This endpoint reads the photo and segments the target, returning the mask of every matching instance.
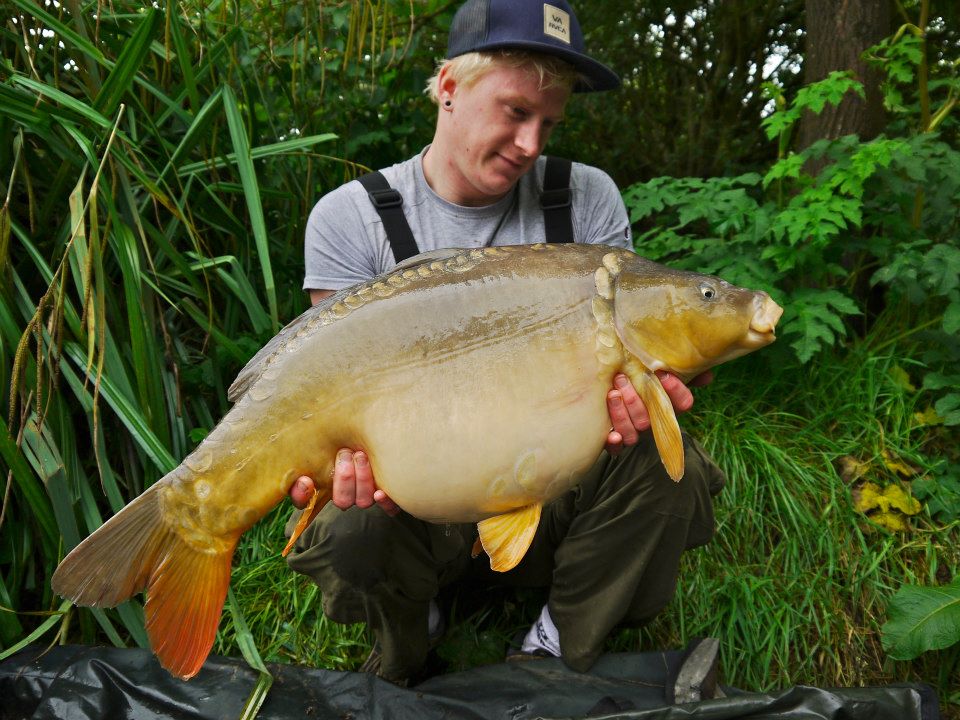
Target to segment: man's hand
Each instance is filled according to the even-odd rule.
[[[629,379],[623,374],[617,374],[614,379],[614,388],[608,392],[607,401],[612,427],[607,437],[606,450],[612,455],[617,455],[626,447],[632,446],[638,441],[640,432],[650,429],[650,419],[646,408]],[[663,371],[657,371],[657,375],[677,414],[688,411],[695,401],[689,388],[707,385],[714,379],[711,371],[707,371],[696,377],[687,386],[674,375]]]
[[[332,503],[343,511],[355,505],[362,508],[368,508],[375,504],[379,505],[388,515],[395,516],[400,512],[400,508],[390,499],[384,491],[376,488],[371,467],[365,453],[361,451],[354,452],[348,449],[341,449],[338,453],[332,481]],[[292,485],[289,493],[294,506],[301,509],[306,506],[312,493],[313,480],[306,476],[301,476]]]

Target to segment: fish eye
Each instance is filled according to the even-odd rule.
[[[713,300],[717,297],[718,293],[715,287],[711,284],[705,282],[701,283],[699,287],[702,297],[707,300]]]

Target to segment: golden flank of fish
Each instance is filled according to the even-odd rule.
[[[673,408],[654,371],[664,368],[687,380],[717,364],[771,343],[781,308],[764,293],[739,289],[717,278],[668,269],[622,249],[590,245],[532,246],[428,252],[366,283],[339,292],[293,321],[249,362],[229,391],[234,407],[182,464],[129,504],[64,558],[53,578],[53,590],[81,605],[114,606],[146,588],[146,623],[153,650],[167,670],[185,679],[197,674],[212,646],[228,585],[232,555],[240,535],[284,499],[297,476],[311,475],[320,485],[315,504],[304,513],[296,537],[330,497],[329,481],[338,448],[365,449],[379,486],[408,513],[433,522],[478,522],[479,539],[495,570],[507,571],[521,560],[536,530],[542,505],[572,487],[600,454],[610,425],[605,398],[616,372],[626,372],[649,410],[656,443],[667,472],[677,481],[683,474],[683,447]]]

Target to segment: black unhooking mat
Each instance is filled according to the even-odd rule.
[[[493,665],[435,677],[411,689],[402,689],[368,674],[320,670],[290,665],[270,665],[275,681],[258,716],[263,719],[356,720],[397,718],[403,720],[462,719],[593,718],[651,720],[752,718],[791,720],[939,720],[939,710],[933,689],[921,684],[872,688],[821,689],[799,686],[772,693],[750,693],[725,687],[727,698],[675,706],[664,705],[664,682],[682,658],[679,651],[605,655],[584,675],[567,669],[558,659],[544,659]],[[42,648],[29,647],[0,664],[0,719],[56,720],[173,718],[178,719],[237,719],[256,679],[256,673],[241,661],[211,656],[197,677],[185,683],[166,674],[147,650],[67,646],[42,654]]]

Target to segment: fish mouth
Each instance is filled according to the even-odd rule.
[[[775,340],[775,327],[784,310],[767,294],[762,292],[756,294],[754,301],[755,311],[748,330],[747,339],[750,344],[758,346],[769,344]]]

